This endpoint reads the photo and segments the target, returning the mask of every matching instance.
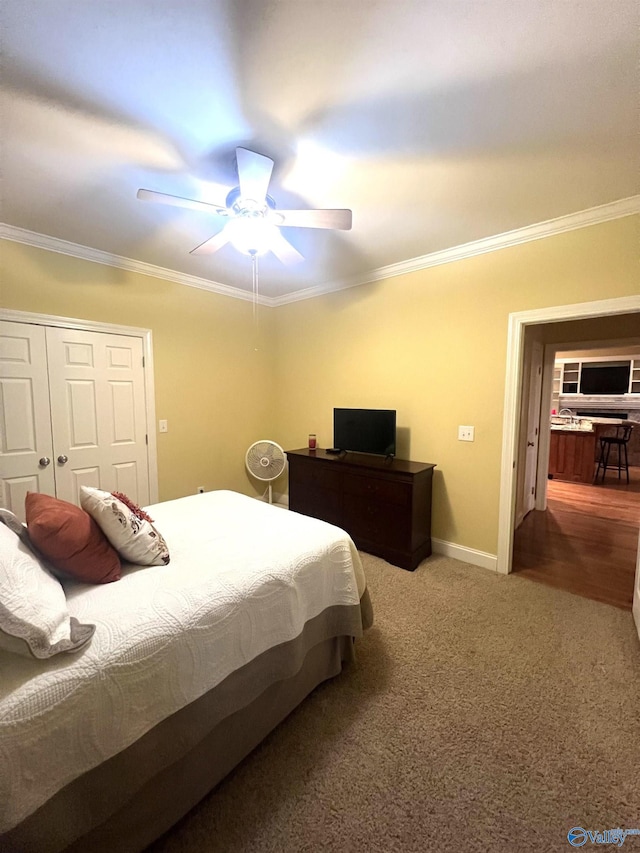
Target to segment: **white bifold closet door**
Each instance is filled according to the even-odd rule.
[[[23,519],[26,491],[41,491],[78,504],[81,485],[123,492],[141,505],[149,503],[149,479],[143,349],[142,338],[89,331],[2,321],[0,325],[0,475],[2,504]]]
[[[2,321],[0,325],[0,411],[2,418],[0,425],[0,474],[2,506],[11,510],[24,521],[24,501],[27,491],[42,492],[55,495],[55,483],[53,457],[45,332],[43,327]]]

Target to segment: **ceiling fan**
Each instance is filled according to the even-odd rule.
[[[242,252],[254,257],[270,250],[283,264],[293,264],[304,258],[281,233],[280,226],[329,229],[350,230],[352,226],[352,210],[341,209],[277,210],[275,201],[267,192],[274,163],[271,158],[238,146],[236,156],[239,185],[231,189],[227,195],[224,206],[167,194],[146,189],[139,189],[136,195],[139,199],[199,210],[229,219],[221,230],[192,250],[190,254],[213,254],[229,242]]]

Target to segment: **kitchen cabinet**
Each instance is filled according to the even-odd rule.
[[[549,473],[555,479],[591,483],[594,475],[594,462],[596,450],[596,433],[592,430],[562,429],[552,429],[550,438]]]

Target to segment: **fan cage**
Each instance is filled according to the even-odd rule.
[[[263,482],[272,482],[284,472],[286,465],[286,456],[282,447],[272,440],[262,440],[254,443],[247,451],[245,461],[247,469],[252,476]]]

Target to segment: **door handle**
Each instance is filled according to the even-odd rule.
[[[535,443],[533,442],[527,441],[527,446],[531,447],[535,446]]]
[[[44,456],[39,459],[39,465],[42,467],[46,467],[50,464],[50,460],[51,461],[49,457]]]
[[[58,464],[59,462],[62,466],[63,465],[68,461],[68,457],[62,454],[57,457]]]

